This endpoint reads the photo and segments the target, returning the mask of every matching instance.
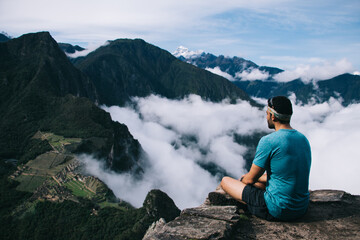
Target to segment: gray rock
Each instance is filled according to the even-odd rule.
[[[237,240],[242,239],[321,239],[360,239],[360,196],[354,196],[342,191],[332,190],[320,190],[311,192],[309,209],[307,213],[303,218],[290,222],[270,222],[248,214],[241,209],[238,204],[232,205],[226,205],[232,202],[225,199],[220,202],[222,206],[211,205],[209,198],[200,207],[187,209],[183,210],[179,216],[166,224],[161,225],[149,234],[144,237],[144,240],[164,240],[195,239],[233,239]],[[217,195],[214,193],[213,199],[219,200]]]
[[[160,218],[159,220],[151,224],[148,229],[143,238],[144,239],[149,239],[152,235],[161,230],[161,229],[166,223],[165,219],[164,218]]]
[[[303,218],[290,222],[270,222],[253,216],[249,217],[249,221],[242,224],[237,228],[237,233],[234,238],[235,239],[309,239],[360,239],[360,196],[353,196],[342,191],[332,190],[319,190],[310,193],[310,202],[308,212]]]
[[[150,234],[147,235],[142,239],[147,240],[153,240],[157,239],[161,240],[192,239],[226,239],[232,235],[232,231],[236,228],[233,227],[239,222],[240,215],[236,206],[203,206],[201,207],[186,209],[181,212],[180,216]]]
[[[344,191],[334,190],[316,190],[318,191],[314,191],[310,192],[310,201],[315,202],[340,202],[344,200],[345,199],[343,199],[346,193]]]

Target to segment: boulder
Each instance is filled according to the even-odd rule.
[[[180,214],[180,209],[178,209],[173,200],[165,193],[160,190],[156,189],[152,189],[147,195],[144,201],[143,206],[150,217],[152,217],[156,219],[164,218],[165,221],[170,221],[172,220]]]

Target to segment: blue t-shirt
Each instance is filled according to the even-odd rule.
[[[302,216],[306,212],[309,201],[309,177],[311,162],[311,152],[310,145],[306,137],[299,132],[293,129],[281,129],[261,138],[257,147],[256,154],[253,163],[267,171],[267,183],[264,198],[270,214],[275,217],[282,220],[290,220]]]

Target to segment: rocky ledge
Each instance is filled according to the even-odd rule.
[[[248,214],[243,205],[225,198],[223,199],[216,198],[214,194],[210,193],[208,198],[203,205],[195,208],[186,209],[181,212],[180,216],[167,223],[162,219],[154,223],[149,229],[142,240],[169,240],[192,239],[233,239],[237,240],[242,239],[360,239],[360,196],[351,195],[343,191],[331,190],[318,190],[311,192],[309,209],[307,213],[303,218],[290,222],[269,222]]]

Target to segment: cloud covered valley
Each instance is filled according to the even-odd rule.
[[[267,128],[265,108],[261,109],[251,106],[248,102],[239,101],[235,104],[231,104],[227,101],[216,103],[204,101],[198,96],[192,95],[181,100],[171,100],[153,95],[146,98],[134,98],[132,104],[126,107],[102,107],[109,112],[113,120],[127,125],[131,133],[140,143],[148,155],[149,164],[145,167],[142,179],[135,179],[129,174],[117,174],[104,169],[100,162],[89,156],[84,155],[80,157],[86,164],[86,169],[89,173],[98,177],[112,189],[116,196],[129,202],[136,207],[141,207],[147,193],[152,189],[157,188],[167,193],[181,209],[200,205],[205,199],[208,193],[216,188],[223,175],[238,177],[247,172],[246,157],[250,152],[254,153],[255,149],[238,141],[239,137],[252,139],[251,136],[262,135],[272,132]],[[312,149],[312,165],[310,179],[310,189],[337,189],[346,191],[353,194],[360,194],[360,189],[354,180],[360,170],[360,154],[357,148],[360,134],[360,104],[354,104],[344,107],[337,100],[331,99],[323,104],[307,105],[293,105],[294,113],[291,123],[292,127],[300,131],[309,139]],[[266,104],[266,99],[256,99],[261,103]],[[293,104],[296,99],[292,98]]]

